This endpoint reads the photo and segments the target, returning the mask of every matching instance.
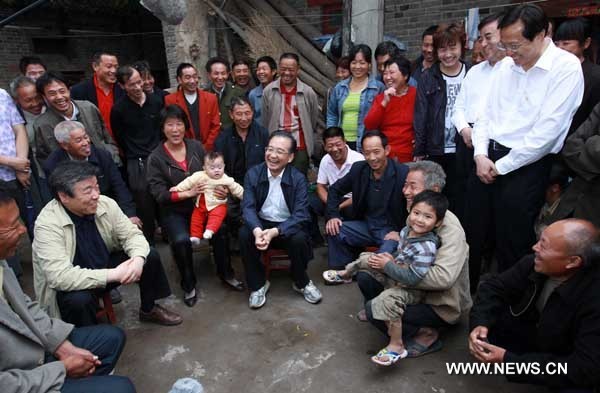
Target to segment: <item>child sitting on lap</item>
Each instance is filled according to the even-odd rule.
[[[401,230],[398,249],[398,254],[395,259],[389,254],[362,253],[357,260],[346,265],[343,271],[328,270],[323,273],[324,280],[330,283],[346,282],[358,271],[365,271],[371,275],[386,288],[383,292],[369,302],[372,318],[386,322],[390,339],[389,345],[370,359],[377,364],[388,366],[407,356],[407,352],[402,339],[402,318],[406,305],[420,303],[425,295],[423,291],[404,287],[413,287],[421,281],[435,261],[435,256],[441,242],[434,230],[442,224],[448,205],[448,199],[441,194],[433,191],[423,191],[414,198],[408,217],[408,225]]]
[[[226,216],[227,210],[227,199],[217,199],[214,195],[215,188],[220,185],[227,187],[233,196],[241,200],[243,196],[243,187],[234,181],[235,180],[224,173],[224,162],[223,155],[218,152],[210,152],[205,155],[203,171],[196,172],[169,190],[172,192],[188,191],[198,184],[206,184],[204,192],[197,197],[194,210],[191,218],[190,231],[192,245],[196,245],[200,244],[200,238],[211,239],[213,234],[217,232]]]

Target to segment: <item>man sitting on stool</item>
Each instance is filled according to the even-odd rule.
[[[123,213],[115,201],[100,194],[95,167],[88,162],[66,161],[57,166],[50,178],[50,185],[55,199],[47,204],[38,217],[35,227],[35,237],[33,245],[34,288],[41,305],[51,316],[58,317],[62,315],[62,319],[77,326],[92,325],[96,323],[97,299],[104,292],[121,284],[127,284],[139,281],[141,304],[139,315],[140,320],[166,325],[176,325],[182,322],[182,317],[156,304],[155,300],[169,296],[171,292],[158,252],[150,248],[141,231]]]
[[[270,285],[265,276],[265,269],[261,261],[261,252],[271,247],[287,250],[291,263],[291,273],[293,281],[293,289],[302,294],[309,303],[318,303],[322,297],[320,292],[308,277],[306,271],[307,265],[312,256],[312,249],[307,227],[309,220],[307,189],[307,182],[305,177],[300,171],[290,164],[293,160],[296,149],[296,140],[287,132],[277,131],[270,135],[265,153],[265,162],[250,169],[245,176],[242,209],[245,224],[240,230],[240,249],[245,268],[247,283],[252,292],[249,301],[250,308],[260,308],[265,304],[267,291]]]

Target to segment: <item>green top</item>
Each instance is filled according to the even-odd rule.
[[[350,142],[355,142],[357,139],[358,122],[361,96],[361,92],[350,92],[344,102],[342,106],[342,128],[344,132],[345,139]]]

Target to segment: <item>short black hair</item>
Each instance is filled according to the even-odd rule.
[[[502,18],[503,14],[499,13],[495,13],[489,15],[482,19],[477,28],[480,30],[484,27],[491,23],[495,22],[499,23],[500,19]]]
[[[37,79],[36,84],[36,88],[39,94],[44,95],[44,89],[50,84],[54,82],[61,83],[68,87],[66,79],[61,73],[53,71],[47,71],[41,76]]]
[[[397,55],[400,55],[401,52],[397,45],[392,41],[383,41],[377,45],[374,55],[375,55],[375,58],[382,56],[388,55],[391,57],[393,57]]]
[[[196,68],[193,64],[184,62],[178,65],[176,69],[176,76],[181,78],[183,70],[187,68],[192,68],[196,70]]]
[[[235,66],[240,65],[245,65],[250,69],[252,68],[250,62],[246,59],[236,59],[232,62],[231,66],[232,70]]]
[[[15,201],[13,194],[5,182],[0,182],[0,206],[11,203],[11,202]]]
[[[267,63],[269,67],[271,70],[275,70],[277,69],[277,65],[275,60],[270,56],[261,56],[263,57],[259,57],[256,61],[256,66],[258,69],[259,64],[263,62]]]
[[[164,138],[164,131],[163,133],[165,123],[169,119],[177,119],[183,122],[186,130],[188,130],[190,126],[189,125],[189,120],[187,115],[181,107],[175,104],[171,104],[162,109],[160,113],[160,120],[159,125],[161,132],[161,134]]]
[[[411,62],[402,55],[397,55],[399,56],[394,56],[387,60],[384,64],[384,69],[392,65],[392,64],[396,64],[404,77],[405,75],[406,83],[409,81],[411,73]]]
[[[564,191],[569,184],[569,171],[564,164],[560,163],[554,163],[551,167],[547,185],[550,186],[555,184],[560,187],[561,191]]]
[[[132,66],[130,65],[123,65],[118,68],[116,74],[116,78],[119,83],[123,85],[127,83],[127,82],[137,70]]]
[[[289,152],[290,153],[295,153],[297,149],[297,143],[295,138],[288,132],[283,130],[279,130],[274,132],[268,137],[267,146],[271,140],[275,137],[282,137],[287,139],[291,141],[291,146]]]
[[[441,193],[430,190],[424,190],[418,194],[414,197],[412,202],[411,209],[419,203],[424,203],[428,205],[434,209],[436,216],[436,221],[440,221],[444,219],[447,210],[449,206],[449,202],[446,196]]]
[[[338,68],[342,68],[348,70],[350,69],[350,63],[351,61],[349,56],[342,56],[344,57],[340,57],[336,62],[336,69]]]
[[[384,148],[388,146],[388,139],[386,135],[380,131],[378,130],[373,130],[365,132],[361,140],[361,145],[364,145],[364,141],[368,138],[375,137],[381,138],[380,139]]]
[[[592,33],[591,23],[585,18],[580,17],[573,19],[569,19],[560,24],[556,30],[553,37],[553,41],[571,40],[575,40],[579,42],[579,44],[583,46],[587,38],[591,37]]]
[[[349,55],[350,61],[354,61],[358,53],[362,53],[364,58],[369,64],[372,63],[372,52],[369,46],[365,44],[356,44],[358,45],[354,45],[350,48]]]
[[[211,69],[214,64],[224,64],[228,73],[230,70],[230,66],[228,61],[223,58],[219,57],[211,57],[207,62],[205,66],[205,69],[207,73],[211,73]]]
[[[92,63],[98,65],[101,61],[101,57],[104,56],[109,56],[116,57],[118,58],[116,54],[113,52],[105,50],[100,51],[96,52],[95,52],[92,57]]]
[[[44,69],[44,70],[48,70],[45,64],[40,57],[34,56],[22,56],[19,62],[19,69],[21,73],[21,74],[25,75],[27,67],[32,64],[37,64],[41,65]]]
[[[140,75],[145,74],[152,74],[150,66],[147,60],[139,60],[132,64],[132,67],[137,70],[140,74]]]
[[[212,151],[205,154],[204,159],[205,162],[210,162],[220,158],[224,159],[224,157],[223,153],[216,151]]]
[[[548,26],[548,18],[542,9],[538,6],[534,4],[522,4],[508,10],[502,18],[498,26],[501,29],[505,28],[519,21],[523,22],[524,28],[522,32],[522,36],[531,42],[541,31],[545,36]]]
[[[281,55],[279,59],[280,62],[285,59],[291,59],[295,60],[298,65],[300,65],[300,60],[299,56],[295,53],[290,52],[286,52],[282,54]]]
[[[332,138],[336,137],[340,137],[345,140],[345,137],[344,132],[342,128],[335,126],[331,126],[333,127],[329,127],[323,132],[322,137],[324,143],[326,143],[326,140]]]
[[[238,106],[249,105],[252,110],[254,110],[253,106],[250,101],[246,96],[235,96],[231,98],[230,102],[229,111],[233,111],[235,106]]]
[[[74,196],[73,190],[77,183],[98,175],[98,170],[96,166],[86,161],[72,160],[67,160],[58,164],[57,166],[50,176],[49,183],[53,195],[58,201],[58,193],[62,192],[70,197]]]
[[[422,34],[422,41],[426,36],[431,35],[432,37],[437,30],[439,26],[437,25],[430,25]]]

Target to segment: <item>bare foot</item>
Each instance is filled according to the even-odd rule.
[[[438,331],[436,329],[425,327],[423,327],[418,330],[417,334],[412,339],[417,343],[427,348],[429,347],[438,339],[439,335]]]

